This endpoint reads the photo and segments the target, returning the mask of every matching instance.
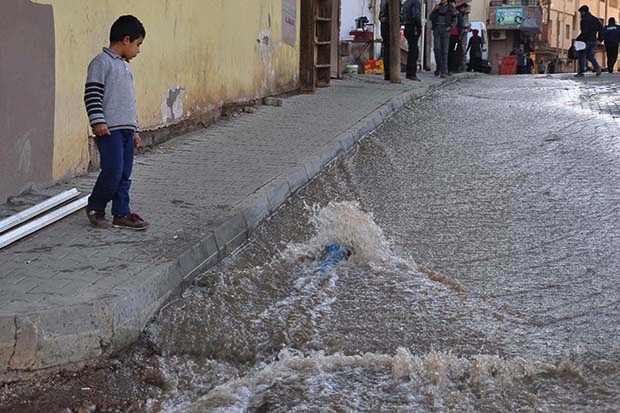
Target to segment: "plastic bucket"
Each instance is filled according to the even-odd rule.
[[[350,74],[358,74],[359,68],[359,66],[357,65],[347,65],[345,69],[345,73]]]

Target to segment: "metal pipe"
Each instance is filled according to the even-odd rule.
[[[50,209],[51,209],[67,201],[76,197],[80,192],[74,187],[73,189],[63,192],[25,210],[19,212],[4,219],[0,220],[0,234],[35,217]]]
[[[88,195],[75,201],[25,224],[24,225],[0,235],[0,249],[11,244],[16,241],[41,229],[65,217],[86,206],[88,201]]]

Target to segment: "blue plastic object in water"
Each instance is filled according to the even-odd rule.
[[[328,271],[331,268],[339,263],[340,261],[348,259],[348,258],[353,252],[352,248],[335,243],[326,247],[323,255],[322,260],[319,266],[315,271],[323,273]]]

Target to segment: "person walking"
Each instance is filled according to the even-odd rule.
[[[455,7],[455,4],[456,0],[448,0],[451,5],[456,9],[455,15],[457,22],[455,26],[450,33],[449,41],[448,64],[448,73],[451,74],[457,71],[458,48],[457,49],[461,32],[464,28],[463,21],[463,16],[459,9]]]
[[[616,24],[615,17],[610,17],[608,20],[608,25],[604,29],[603,34],[603,38],[606,51],[607,59],[607,72],[612,73],[617,60],[618,54],[618,50],[620,42],[620,28]]]
[[[465,71],[465,52],[467,40],[468,28],[467,21],[470,7],[468,3],[463,3],[456,8],[461,14],[462,19],[460,36],[458,40],[457,49],[457,53],[456,72],[461,72]]]
[[[518,46],[520,47],[516,49],[515,55],[516,53],[516,58],[517,74],[525,74],[526,60],[525,53],[523,47],[524,46]]]
[[[390,81],[390,30],[389,6],[390,0],[381,0],[380,7],[379,17],[380,25],[380,29],[382,40],[383,59],[384,67],[384,79]]]
[[[477,72],[482,72],[482,38],[478,35],[479,31],[476,29],[472,29],[472,36],[469,40],[466,51],[469,52],[470,60],[470,67],[472,71]]]
[[[575,77],[583,77],[586,70],[586,59],[592,63],[596,72],[596,76],[600,76],[602,69],[600,65],[597,61],[594,55],[595,49],[603,39],[603,27],[599,19],[591,14],[587,5],[582,5],[578,10],[581,16],[580,29],[580,33],[575,40],[584,42],[586,45],[585,49],[579,51],[579,68]]]
[[[525,74],[532,74],[532,71],[534,67],[534,62],[532,58],[531,57],[530,53],[528,53],[527,52],[526,57]]]
[[[429,15],[429,19],[432,23],[434,50],[435,58],[437,67],[434,74],[443,78],[448,77],[448,58],[450,33],[457,23],[456,14],[456,10],[448,0],[440,0],[440,3],[435,6]]]
[[[135,147],[139,147],[141,142],[140,136],[136,131],[138,127],[133,77],[128,62],[139,54],[141,45],[145,37],[145,30],[141,22],[134,16],[126,15],[118,18],[110,28],[109,46],[93,59],[88,66],[84,99],[89,122],[94,134],[100,157],[101,170],[88,201],[85,211],[91,225],[103,229],[109,227],[105,215],[106,205],[112,201],[113,227],[140,230],[146,229],[150,225],[138,215],[131,212],[129,204],[129,192]]]
[[[417,70],[417,63],[419,56],[419,48],[418,44],[419,38],[422,32],[421,9],[420,0],[406,0],[402,6],[404,30],[404,35],[408,43],[408,51],[406,67],[406,79],[417,81],[421,80],[416,76]]]

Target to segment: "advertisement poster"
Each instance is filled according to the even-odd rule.
[[[282,0],[282,31],[283,41],[288,44],[294,47],[296,40],[296,18],[297,14],[296,9],[297,0]]]
[[[524,19],[524,12],[522,7],[502,7],[496,9],[495,20],[495,26],[520,26]]]

